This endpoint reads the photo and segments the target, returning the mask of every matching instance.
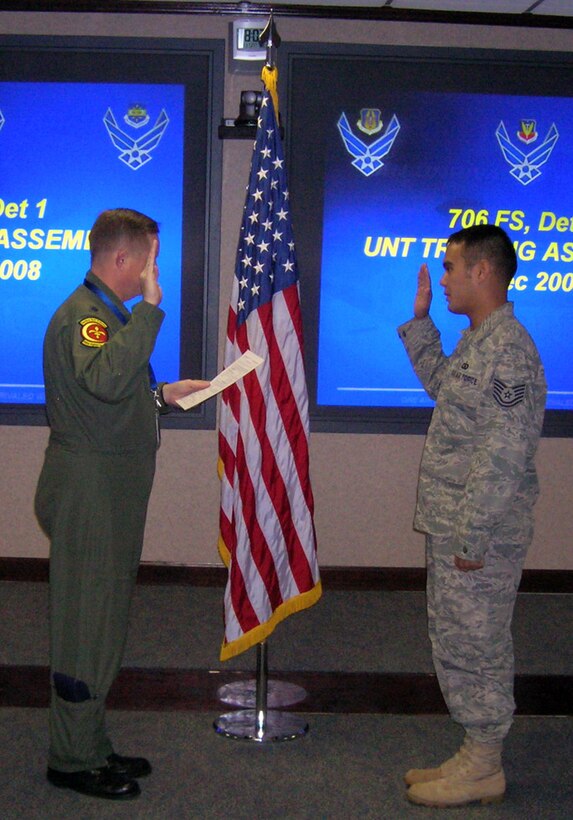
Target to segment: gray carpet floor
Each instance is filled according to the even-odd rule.
[[[461,742],[461,730],[445,716],[305,714],[311,728],[307,735],[292,741],[261,744],[222,737],[213,730],[213,721],[230,707],[223,707],[220,713],[109,711],[109,728],[118,752],[147,754],[155,768],[151,777],[141,781],[142,797],[125,803],[111,803],[52,788],[45,780],[47,713],[45,709],[0,708],[0,819],[29,819],[153,818],[159,820],[198,818],[229,818],[233,820],[384,818],[436,817],[436,811],[407,804],[401,775],[412,765],[435,765],[452,753]],[[432,672],[426,629],[423,592],[327,591],[318,606],[293,616],[279,626],[269,641],[269,669],[323,671]],[[134,599],[125,666],[255,670],[256,653],[254,649],[223,665],[218,659],[222,630],[222,589],[169,586],[138,586]],[[555,717],[517,717],[506,744],[505,765],[508,782],[506,801],[501,805],[450,810],[454,818],[573,818],[573,718]],[[514,624],[517,672],[533,674],[573,675],[573,599],[567,595],[521,595],[518,599]],[[0,664],[48,664],[48,592],[46,583],[0,582]]]
[[[260,745],[218,736],[212,729],[213,714],[110,712],[108,723],[113,737],[120,739],[123,751],[146,751],[155,767],[152,776],[141,782],[142,796],[128,803],[111,803],[52,788],[44,779],[47,716],[44,710],[0,709],[0,745],[3,761],[0,771],[0,807],[3,820],[38,819],[152,818],[156,820],[179,820],[185,818],[227,818],[237,820],[307,819],[390,818],[436,817],[436,810],[408,805],[401,780],[404,770],[415,763],[437,763],[460,743],[461,733],[446,717],[365,716],[323,715],[310,716],[310,733],[290,742]],[[563,718],[517,718],[506,746],[506,772],[509,784],[504,804],[451,810],[451,818],[562,818],[568,820],[573,816],[571,753],[573,746],[573,721]]]
[[[269,669],[312,671],[433,672],[426,624],[425,595],[421,592],[354,591],[325,591],[318,605],[290,617],[278,627],[268,641]],[[218,588],[141,585],[136,588],[131,614],[131,623],[123,666],[255,670],[256,652],[252,650],[224,663],[218,660],[223,633],[222,616],[223,589]],[[573,675],[573,596],[566,594],[520,594],[517,601],[513,627],[517,673]],[[0,619],[0,664],[46,665],[48,661],[48,584],[2,581],[0,587],[1,610],[11,616]]]

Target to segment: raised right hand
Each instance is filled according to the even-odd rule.
[[[140,286],[143,299],[148,302],[157,306],[161,303],[162,297],[162,289],[158,282],[159,276],[159,271],[156,260],[159,243],[157,237],[154,237],[151,242],[149,252],[145,266],[140,275]]]
[[[417,290],[414,302],[414,314],[415,318],[420,319],[425,318],[429,312],[432,299],[432,292],[431,281],[428,267],[426,263],[422,263],[418,273]]]

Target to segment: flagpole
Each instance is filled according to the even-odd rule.
[[[217,696],[224,703],[242,707],[259,709],[258,699],[264,688],[266,701],[264,706],[279,707],[283,707],[295,704],[305,699],[308,694],[305,689],[295,684],[274,680],[268,680],[267,651],[267,645],[264,640],[257,646],[257,678],[244,681],[236,681],[222,686],[218,689]],[[266,67],[270,69],[274,68],[273,48],[277,49],[281,41],[271,11],[269,19],[260,36],[260,41],[266,46]],[[260,674],[261,664],[264,664],[264,685],[262,684]]]
[[[298,277],[279,124],[276,71],[272,49],[281,43],[272,16],[261,35],[261,44],[267,47],[267,62],[261,75],[266,92],[262,99],[238,248],[228,323],[226,357],[230,362],[245,345],[260,350],[266,365],[259,375],[223,393],[219,436],[221,476],[220,553],[230,570],[225,598],[225,638],[220,655],[224,660],[254,645],[256,623],[265,637],[257,646],[257,680],[247,684],[239,699],[250,698],[247,708],[224,714],[214,721],[214,729],[224,736],[262,742],[293,739],[308,733],[308,723],[297,715],[268,709],[270,701],[266,639],[279,619],[316,603],[321,594],[313,519],[314,504],[308,474],[308,423],[301,341],[302,332],[298,293]],[[237,702],[236,682],[218,690],[222,699]],[[290,692],[290,704],[307,697],[305,692],[296,686],[296,693]],[[268,555],[262,576],[254,555]],[[285,689],[292,684],[276,684],[285,705]],[[289,562],[275,562],[285,549],[289,553]],[[250,410],[246,413],[239,412],[244,403]],[[243,510],[256,511],[246,519]]]
[[[267,698],[268,676],[268,666],[267,645],[266,641],[262,641],[257,646],[257,677],[256,700],[256,725],[258,735],[264,734],[266,728],[267,716]]]
[[[273,50],[273,46],[275,49],[280,46],[281,40],[274,22],[273,13],[272,10],[267,24],[261,33],[260,40],[266,47],[266,66],[271,69],[274,67]]]

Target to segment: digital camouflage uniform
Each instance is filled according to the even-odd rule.
[[[475,741],[486,743],[502,742],[510,727],[514,710],[513,689],[514,670],[511,619],[522,568],[533,530],[533,507],[539,492],[534,457],[543,421],[546,392],[545,374],[535,345],[523,326],[513,317],[513,303],[506,303],[488,316],[475,330],[466,330],[451,356],[444,355],[439,332],[430,317],[411,320],[397,329],[415,371],[431,398],[436,402],[422,457],[414,528],[426,533],[427,563],[427,597],[429,630],[436,672],[451,715]],[[454,556],[484,563],[483,569],[463,573],[454,566]]]
[[[36,512],[41,525],[51,541],[50,566],[51,709],[49,767],[69,773],[101,767],[113,750],[105,730],[104,707],[106,695],[119,670],[126,637],[129,609],[142,547],[147,506],[154,475],[157,443],[155,398],[150,388],[148,364],[164,315],[160,308],[141,300],[131,313],[104,283],[90,272],[87,278],[105,293],[127,321],[125,325],[101,299],[81,284],[54,314],[44,340],[44,370],[47,409],[51,432],[36,495]]]

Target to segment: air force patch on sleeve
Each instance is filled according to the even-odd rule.
[[[108,325],[100,319],[92,317],[87,317],[79,321],[81,332],[81,344],[90,347],[101,347],[109,340]]]
[[[510,408],[520,403],[524,400],[526,389],[526,384],[521,384],[510,386],[497,379],[494,379],[493,388],[493,395],[496,402],[503,408]]]

